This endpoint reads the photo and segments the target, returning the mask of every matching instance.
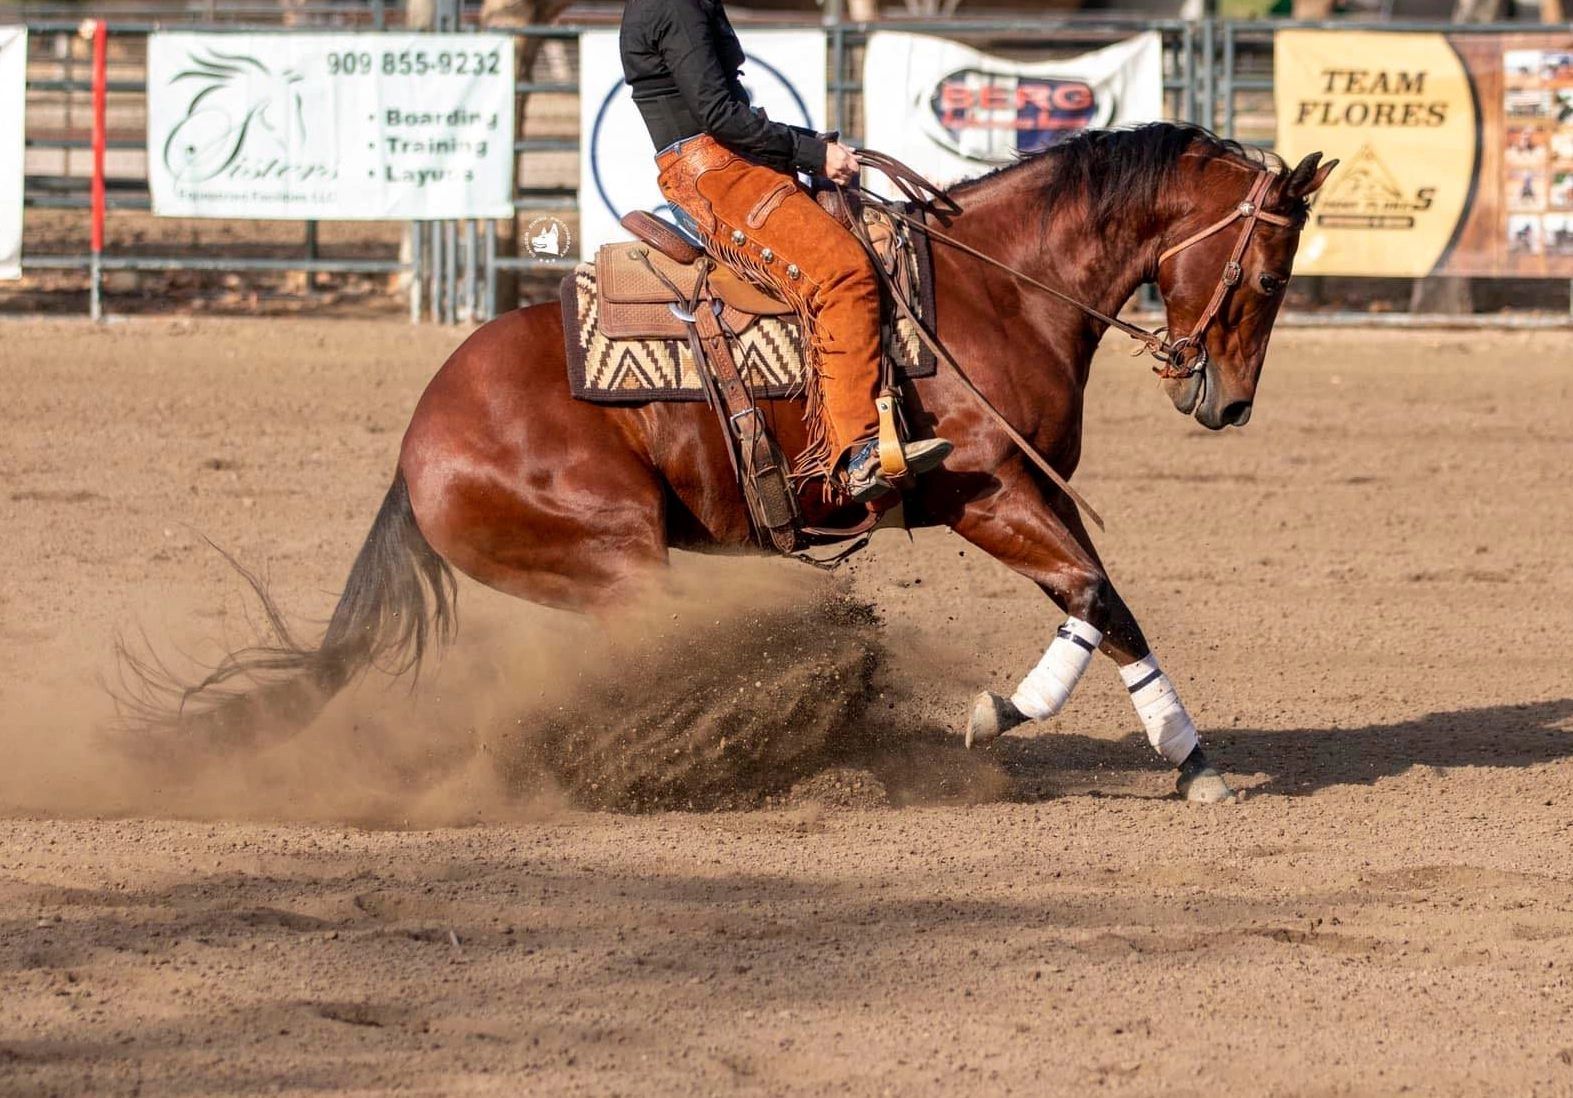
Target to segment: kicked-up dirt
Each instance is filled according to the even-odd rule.
[[[1061,616],[1035,589],[946,532],[885,533],[836,580],[777,561],[682,557],[671,586],[604,628],[462,585],[459,644],[414,687],[372,676],[298,736],[223,755],[193,743],[133,751],[112,729],[115,638],[183,669],[257,633],[257,609],[207,537],[260,573],[305,634],[321,626],[388,482],[404,418],[459,333],[384,321],[139,320],[105,327],[29,320],[0,324],[0,520],[8,556],[0,602],[0,1094],[420,1093],[424,1094],[873,1093],[1573,1094],[1573,488],[1573,378],[1562,334],[1279,332],[1250,428],[1214,435],[1176,415],[1145,372],[1111,345],[1094,368],[1081,487],[1111,520],[1099,548],[1244,801],[1211,810],[1176,801],[1108,663],[1097,662],[1063,716],[968,755],[955,738],[974,690],[1008,690],[1037,659]]]

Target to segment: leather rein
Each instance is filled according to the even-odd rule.
[[[1162,252],[1155,266],[1160,269],[1166,260],[1239,222],[1243,223],[1210,301],[1188,334],[1173,341],[1165,337],[1166,329],[1150,330],[1108,314],[981,251],[932,226],[928,221],[890,207],[883,197],[857,184],[853,189],[881,203],[886,212],[929,237],[1007,273],[1016,280],[1042,291],[1142,343],[1135,353],[1149,353],[1156,361],[1152,369],[1162,379],[1186,379],[1203,370],[1207,362],[1204,336],[1242,275],[1241,261],[1258,223],[1288,228],[1300,224],[1297,218],[1263,210],[1262,201],[1278,173],[1263,167],[1257,171],[1246,197],[1229,214]],[[947,192],[897,159],[875,150],[858,149],[854,151],[860,163],[885,174],[911,205],[942,220],[961,213],[961,208]]]
[[[882,211],[917,231],[1000,270],[1024,284],[1040,290],[1142,343],[1134,353],[1148,353],[1156,360],[1153,369],[1161,379],[1183,380],[1203,371],[1207,364],[1204,336],[1243,274],[1241,260],[1259,221],[1276,226],[1293,226],[1297,219],[1262,210],[1262,200],[1278,173],[1259,168],[1246,197],[1229,214],[1161,253],[1156,263],[1159,269],[1166,260],[1239,222],[1244,222],[1210,301],[1188,334],[1173,341],[1164,337],[1165,329],[1150,330],[1112,316],[985,253],[934,227],[925,219],[895,208],[882,197],[857,184],[850,188],[880,203]],[[936,358],[945,363],[1013,443],[1101,529],[1106,528],[1100,515],[1006,418],[997,410],[898,291],[878,258],[862,218],[854,216],[843,185],[834,183],[860,242],[864,245],[879,276],[889,285],[892,300]],[[914,208],[943,220],[963,211],[947,192],[895,158],[874,150],[859,149],[854,151],[860,163],[884,174]]]

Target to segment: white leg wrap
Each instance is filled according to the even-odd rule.
[[[1012,703],[1029,718],[1040,719],[1054,715],[1062,708],[1085,671],[1102,638],[1102,632],[1087,623],[1071,616],[1058,631],[1039,663],[1025,678],[1011,697]]]
[[[1198,744],[1199,738],[1194,723],[1183,705],[1167,675],[1160,670],[1156,657],[1150,654],[1143,659],[1120,668],[1120,673],[1144,726],[1150,742],[1156,751],[1170,763],[1179,766]]]

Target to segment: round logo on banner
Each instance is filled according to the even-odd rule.
[[[597,113],[590,137],[590,168],[597,196],[615,221],[633,210],[650,209],[671,219],[670,212],[656,187],[655,152],[627,84],[618,79],[607,92]],[[807,104],[788,76],[775,67],[749,53],[745,57],[744,84],[754,106],[762,108],[773,121],[810,128],[813,123]]]
[[[561,258],[571,251],[572,239],[568,226],[559,218],[552,216],[542,216],[532,220],[526,227],[525,246],[531,257],[538,258]]]

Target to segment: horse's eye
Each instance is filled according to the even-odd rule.
[[[1258,276],[1258,284],[1262,293],[1269,295],[1273,295],[1279,292],[1284,286],[1284,280],[1272,275],[1264,273]]]

